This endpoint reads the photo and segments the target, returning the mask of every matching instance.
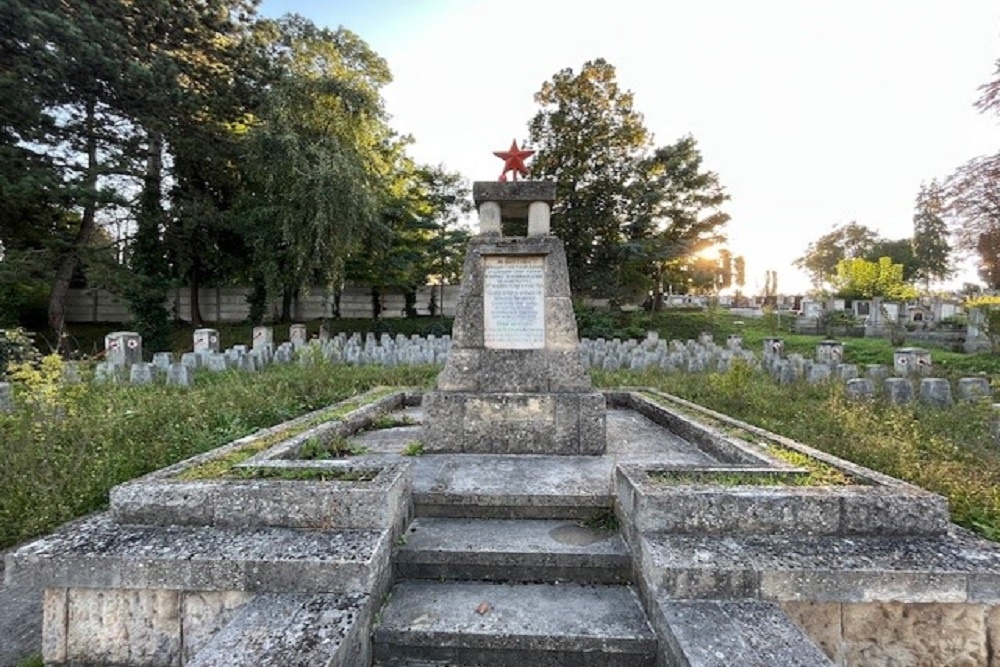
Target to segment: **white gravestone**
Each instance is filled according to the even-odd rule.
[[[484,344],[486,348],[499,349],[542,349],[545,345],[545,287],[544,258],[537,256],[486,256],[484,260]]]
[[[203,352],[207,353],[212,352],[219,352],[220,348],[219,330],[203,328],[195,330],[193,337],[194,353]]]
[[[111,332],[105,338],[106,361],[117,367],[127,367],[142,361],[142,338],[137,332]]]

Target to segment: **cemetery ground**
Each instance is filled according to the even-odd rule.
[[[61,363],[53,357],[18,386],[18,410],[0,419],[0,549],[48,532],[64,522],[104,507],[111,487],[232,440],[380,385],[428,388],[439,370],[436,366],[351,366],[347,365],[271,366],[256,374],[199,372],[193,388],[82,383],[73,385],[60,384]],[[943,410],[916,404],[898,406],[879,401],[847,402],[840,383],[780,385],[764,372],[738,363],[725,373],[698,373],[647,371],[591,371],[598,387],[641,386],[657,388],[948,497],[954,521],[991,539],[1000,540],[1000,449],[994,439],[994,410],[988,402],[960,403]],[[881,361],[891,361],[891,349],[885,341],[846,340],[847,360],[854,354]],[[935,366],[951,365],[968,374],[967,366],[984,357],[934,351]],[[816,337],[788,336],[789,348],[815,346]],[[755,338],[751,324],[743,332],[750,346]]]

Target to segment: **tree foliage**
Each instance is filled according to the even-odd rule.
[[[840,225],[807,246],[805,254],[794,261],[794,265],[808,273],[814,286],[818,289],[833,281],[838,275],[838,265],[842,260],[867,256],[878,242],[878,235],[867,227],[853,221],[845,225]]]
[[[856,257],[841,260],[837,266],[837,274],[834,280],[835,293],[837,297],[870,299],[874,297],[881,297],[896,300],[904,300],[914,298],[917,294],[916,290],[904,281],[904,265],[895,263],[888,257],[881,257],[875,262],[862,258]]]
[[[928,185],[922,186],[917,198],[916,209],[913,220],[914,229],[912,241],[912,251],[916,266],[916,277],[924,281],[926,285],[935,280],[944,280],[953,273],[951,262],[951,246],[948,240],[949,231],[944,218],[944,194],[941,186],[935,180]]]
[[[603,59],[586,62],[578,73],[569,68],[557,72],[534,97],[540,108],[529,123],[530,141],[537,150],[531,177],[557,181],[557,199],[552,218],[553,232],[565,241],[570,276],[575,293],[628,300],[663,285],[663,276],[679,266],[679,261],[723,238],[720,230],[729,218],[719,207],[728,199],[715,173],[705,170],[695,140],[687,136],[670,145],[656,148],[640,114],[634,107],[633,94],[618,87],[615,68]]]

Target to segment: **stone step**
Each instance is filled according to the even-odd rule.
[[[664,597],[656,601],[652,614],[659,636],[665,638],[663,649],[666,655],[666,663],[694,667],[821,667],[834,664],[811,639],[774,604],[760,601],[676,601]]]
[[[505,456],[461,454],[457,455],[426,455],[415,458],[412,465],[414,510],[417,516],[461,518],[528,519],[575,519],[586,520],[611,507],[611,473],[614,462],[606,457],[521,455]]]
[[[630,587],[570,584],[503,584],[476,582],[447,582],[403,581],[395,586],[374,635],[374,664],[381,667],[427,664],[512,666],[639,667],[656,665],[657,642],[635,592]]]
[[[371,597],[362,594],[344,595],[322,594],[262,594],[245,604],[228,624],[196,651],[194,658],[184,663],[189,667],[278,667],[322,665],[326,667],[352,667],[369,664],[371,649],[369,631],[372,612]]]
[[[446,579],[529,582],[624,583],[631,580],[631,558],[625,542],[617,531],[590,527],[578,522],[558,520],[490,520],[419,518],[412,522],[404,537],[405,543],[395,557],[396,576],[408,579]]]
[[[105,512],[72,524],[21,548],[6,557],[8,579],[15,572],[22,574],[24,583],[47,588],[208,590],[262,592],[369,592],[382,585],[389,568],[391,540],[389,531],[367,530],[314,531],[299,529],[250,527],[244,528],[137,526],[116,524]]]
[[[778,601],[854,602],[885,601],[909,603],[955,603],[1000,604],[1000,544],[980,539],[957,527],[945,536],[927,537],[743,536],[694,536],[650,533],[639,539],[637,559],[648,589],[675,599],[764,599]]]

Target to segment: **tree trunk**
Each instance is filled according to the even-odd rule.
[[[84,190],[92,196],[87,197],[82,212],[80,226],[71,247],[62,252],[57,261],[55,276],[48,304],[48,324],[55,334],[57,351],[66,352],[65,316],[67,295],[73,275],[79,263],[80,249],[89,243],[96,228],[96,218],[97,164],[96,107],[95,100],[86,101],[85,112],[87,166],[83,182]]]
[[[375,286],[372,286],[371,291],[372,315],[373,319],[378,320],[382,312],[381,293],[379,288]]]
[[[291,308],[294,292],[293,288],[289,287],[285,287],[282,292],[282,303],[280,321],[283,323],[288,323],[292,320]]]
[[[199,294],[200,290],[199,272],[196,265],[191,272],[190,295],[190,304],[191,324],[196,327],[203,328],[204,322],[200,310],[200,298]]]

